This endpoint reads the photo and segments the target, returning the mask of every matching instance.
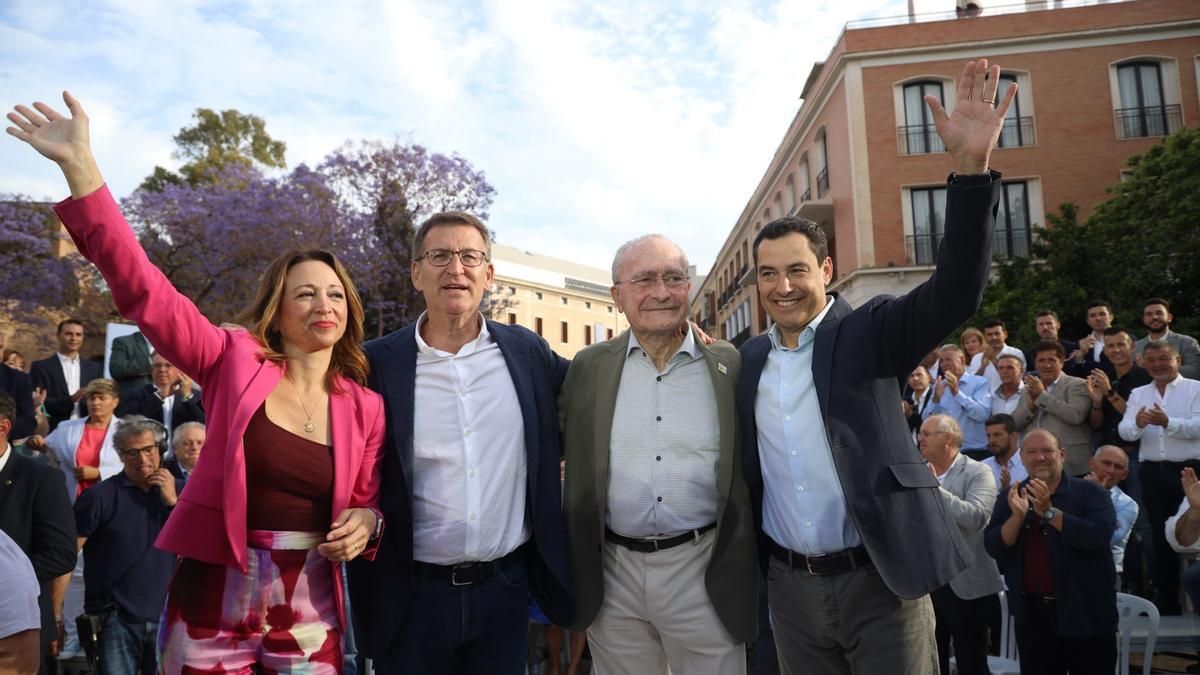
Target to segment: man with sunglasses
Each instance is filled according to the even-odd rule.
[[[571,611],[561,501],[556,395],[567,366],[540,337],[525,328],[486,320],[479,308],[492,283],[494,271],[490,258],[490,232],[481,220],[461,211],[436,214],[422,224],[415,238],[411,275],[413,286],[423,293],[427,307],[415,323],[364,346],[371,364],[369,385],[384,397],[387,419],[380,506],[388,529],[373,563],[356,562],[350,566],[352,606],[364,633],[357,636],[379,673],[525,673],[530,595],[556,625],[569,622]]]
[[[124,467],[122,472],[83,492],[74,505],[78,542],[84,553],[85,613],[100,618],[99,650],[99,675],[140,673],[148,675],[156,672],[155,644],[159,619],[176,556],[152,546],[176,501],[183,484],[160,465],[165,442],[165,428],[158,422],[132,414],[120,420],[113,441]]]

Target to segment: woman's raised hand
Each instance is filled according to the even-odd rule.
[[[70,116],[63,116],[45,102],[35,102],[32,109],[23,105],[15,106],[14,111],[7,114],[7,119],[17,126],[6,127],[7,133],[27,143],[41,154],[59,165],[67,179],[74,197],[82,197],[98,189],[103,183],[91,152],[89,138],[89,120],[80,103],[68,92],[64,91],[62,96]]]

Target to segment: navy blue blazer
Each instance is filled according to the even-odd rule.
[[[81,399],[78,403],[72,402],[71,398],[74,392],[69,391],[63,370],[57,354],[52,354],[49,358],[32,362],[30,374],[35,386],[45,388],[47,393],[44,404],[49,420],[49,428],[52,432],[60,422],[69,419],[73,410],[78,410],[80,416],[87,416],[86,400]],[[100,364],[93,360],[80,358],[80,387],[86,387],[92,380],[102,377],[102,370]]]
[[[387,431],[384,445],[380,505],[387,527],[374,561],[356,560],[350,564],[351,604],[367,654],[381,659],[408,613],[413,577],[412,496],[415,375],[417,352],[414,324],[364,345],[372,367],[368,385],[383,396],[387,417]],[[565,531],[561,505],[560,444],[557,396],[569,363],[555,354],[544,340],[526,328],[487,321],[488,330],[499,347],[513,381],[522,414],[527,454],[527,505],[532,523],[531,551],[528,559],[530,591],[545,615],[558,625],[569,624],[573,611]]]
[[[856,310],[835,294],[832,306],[817,329],[811,370],[829,443],[850,516],[884,583],[900,598],[917,598],[941,586],[965,568],[969,554],[955,524],[942,505],[938,483],[916,449],[902,408],[899,385],[926,355],[978,309],[989,273],[992,235],[1001,184],[998,173],[992,172],[990,181],[969,187],[951,184],[948,189],[945,234],[932,277],[902,297],[878,296]],[[771,346],[768,335],[757,336],[744,343],[737,398],[743,440],[745,472],[759,532],[760,562],[764,570],[769,558],[768,541],[762,530],[763,481],[757,438],[755,403],[759,382]]]
[[[1057,633],[1059,637],[1082,638],[1114,634],[1118,623],[1115,589],[1116,573],[1109,543],[1118,523],[1110,496],[1102,487],[1090,481],[1064,476],[1050,502],[1064,513],[1063,531],[1048,527],[1050,561],[1057,616]],[[1041,517],[1031,512],[1026,514],[1025,524],[1014,547],[1006,546],[1001,538],[1001,528],[1013,513],[1003,492],[997,500],[984,537],[985,547],[1004,575],[1009,589],[1008,600],[1009,610],[1017,623],[1024,622],[1026,611],[1023,591],[1025,536],[1029,527],[1041,527]]]
[[[33,382],[31,376],[21,371],[0,363],[0,390],[8,393],[14,398],[16,409],[16,418],[8,435],[9,439],[20,439],[32,435],[36,426],[36,420],[33,402]]]

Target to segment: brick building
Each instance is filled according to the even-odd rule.
[[[692,316],[705,330],[737,342],[767,329],[767,315],[758,305],[751,252],[754,236],[765,223],[782,215],[797,214],[821,224],[829,238],[835,273],[831,287],[855,306],[880,293],[902,294],[929,277],[941,234],[945,179],[952,165],[933,128],[922,95],[936,94],[950,110],[955,98],[955,79],[968,59],[983,56],[1004,67],[1001,77],[1020,85],[990,163],[1005,176],[993,252],[1002,257],[1027,254],[1032,234],[1064,202],[1077,202],[1083,219],[1106,197],[1105,189],[1120,180],[1127,161],[1181,126],[1200,126],[1200,3],[1190,0],[1131,0],[1078,6],[1057,2],[987,8],[973,16],[946,15],[848,23],[825,61],[814,66],[801,92],[802,104],[692,303]]]

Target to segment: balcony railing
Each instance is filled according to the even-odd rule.
[[[818,198],[822,197],[829,191],[829,185],[828,168],[824,167],[816,176],[817,192]]]
[[[801,196],[801,203],[807,202],[811,200],[812,196],[811,187],[805,189],[805,190]]]
[[[1029,229],[1019,228],[997,228],[994,233],[992,255],[999,258],[1028,257],[1030,253],[1031,233]],[[918,265],[932,265],[936,263],[938,249],[945,234],[928,234],[906,235],[906,245],[909,264]]]
[[[945,147],[937,133],[934,125],[910,125],[897,128],[900,155],[926,154],[946,151]]]
[[[1181,125],[1181,107],[1177,104],[1161,106],[1151,106],[1116,109],[1114,115],[1118,135],[1121,139],[1145,137],[1165,136],[1179,129]]]
[[[1005,120],[996,146],[1003,148],[1027,146],[1036,144],[1035,126],[1033,117],[1019,117]]]

